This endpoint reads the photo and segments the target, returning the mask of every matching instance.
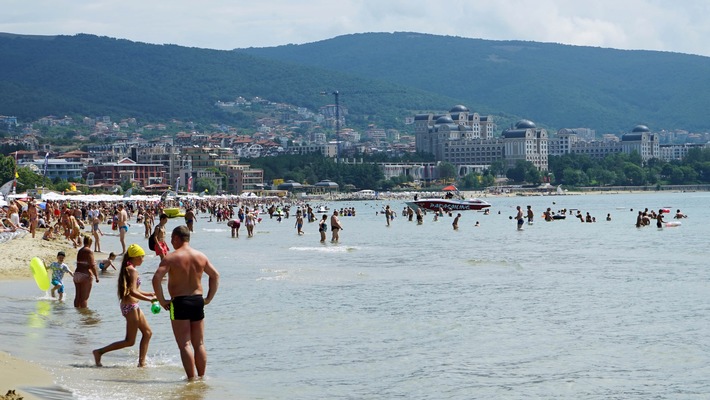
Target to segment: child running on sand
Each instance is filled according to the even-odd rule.
[[[139,346],[139,356],[138,367],[144,367],[147,352],[152,333],[144,314],[139,307],[139,300],[151,302],[155,300],[155,293],[140,291],[141,282],[136,268],[142,264],[145,253],[143,249],[135,243],[128,247],[123,259],[118,278],[118,296],[120,300],[120,310],[126,321],[126,334],[125,339],[115,342],[104,347],[93,351],[96,366],[102,366],[101,361],[102,355],[108,352],[135,345],[138,330],[141,330],[142,337]]]
[[[58,291],[59,295],[58,301],[63,301],[64,290],[64,286],[62,280],[65,273],[69,273],[73,278],[73,273],[69,270],[68,265],[64,263],[65,255],[65,251],[59,251],[57,255],[57,261],[51,263],[46,269],[48,270],[52,269],[52,273],[51,284],[52,284],[51,295],[54,299],[56,291]]]

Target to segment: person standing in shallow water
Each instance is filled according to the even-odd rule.
[[[324,244],[326,240],[327,228],[327,220],[328,216],[324,213],[321,220],[319,223],[320,242]]]
[[[192,207],[191,207],[187,209],[187,210],[184,217],[186,224],[190,232],[193,232],[194,222],[196,218],[194,213]]]
[[[94,358],[96,366],[102,366],[101,359],[105,353],[134,345],[139,329],[142,335],[139,346],[139,354],[138,367],[145,367],[145,361],[152,332],[146,318],[139,306],[139,300],[150,301],[156,300],[154,293],[146,292],[140,290],[141,281],[137,269],[143,262],[145,252],[139,245],[131,244],[123,258],[119,273],[117,293],[120,300],[120,310],[126,321],[126,334],[124,339],[93,351]]]
[[[99,283],[99,279],[93,252],[91,249],[92,239],[87,236],[83,236],[83,247],[78,251],[77,256],[76,267],[73,279],[75,286],[75,292],[74,307],[79,308],[87,308],[90,295],[92,288],[92,275],[96,283]]]
[[[338,216],[338,211],[334,210],[333,214],[331,217],[331,227],[332,235],[331,242],[338,242],[339,240],[339,233],[342,229]]]
[[[533,223],[534,217],[534,213],[529,204],[527,207],[527,221],[529,225],[532,225]]]
[[[458,230],[458,223],[461,216],[461,215],[459,212],[456,217],[454,219],[452,225],[454,230]]]
[[[155,294],[162,307],[170,311],[171,325],[180,353],[181,360],[188,379],[192,380],[196,377],[204,377],[207,363],[207,354],[204,342],[204,306],[210,304],[218,289],[219,283],[219,273],[211,263],[205,254],[192,248],[190,244],[190,230],[185,226],[178,226],[172,232],[171,241],[174,251],[166,256],[161,262],[153,277],[152,282]],[[207,296],[203,298],[202,276],[204,272],[209,278],[209,287]],[[171,299],[165,299],[161,280],[168,275],[167,289]]]
[[[517,206],[517,212],[516,216],[517,226],[517,230],[523,230],[523,226],[524,222],[523,214],[522,210],[520,206]]]

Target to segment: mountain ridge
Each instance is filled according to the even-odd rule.
[[[386,80],[457,98],[468,104],[483,105],[483,111],[499,111],[516,115],[559,128],[585,126],[614,133],[626,130],[639,123],[648,124],[653,129],[708,129],[707,123],[703,117],[702,103],[710,99],[706,89],[710,89],[710,83],[704,78],[710,71],[710,58],[697,55],[646,50],[627,50],[524,41],[497,41],[433,35],[410,32],[350,34],[307,44],[241,49],[237,51],[274,59],[350,73],[359,76]],[[655,114],[665,110],[676,116],[664,117]],[[700,97],[699,101],[686,101],[691,94]],[[404,63],[408,68],[396,67]]]
[[[24,119],[67,114],[131,116],[148,120],[191,119],[238,124],[245,121],[243,115],[222,113],[213,106],[216,101],[255,96],[314,109],[333,102],[320,92],[365,93],[340,98],[349,109],[348,121],[364,126],[374,122],[385,128],[403,128],[403,118],[418,112],[442,112],[459,103],[481,114],[493,114],[500,130],[519,117],[553,129],[587,126],[601,133],[623,133],[642,123],[654,130],[671,129],[708,130],[703,104],[710,103],[710,57],[645,50],[625,50],[524,41],[493,41],[410,32],[350,34],[306,44],[229,50],[213,50],[167,44],[159,45],[85,34],[44,36],[0,33],[0,52],[5,56],[0,66],[0,114],[15,115]]]

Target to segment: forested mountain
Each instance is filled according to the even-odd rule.
[[[459,99],[473,110],[488,113],[503,112],[531,119],[540,125],[557,128],[590,127],[601,133],[615,133],[627,131],[640,122],[655,130],[676,128],[706,132],[710,127],[706,117],[706,105],[710,103],[710,58],[676,53],[651,51],[630,51],[522,41],[496,41],[411,33],[366,33],[342,36],[309,44],[237,50],[242,53],[347,73],[365,78],[382,80],[414,87]]]
[[[386,128],[402,128],[404,117],[420,111],[443,111],[458,103],[482,114],[495,114],[500,131],[517,118],[527,118],[546,128],[589,127],[601,132],[621,133],[642,122],[655,131],[665,129],[709,130],[704,108],[710,101],[710,58],[666,52],[630,51],[531,42],[482,40],[411,33],[369,33],[342,36],[310,44],[222,51],[167,45],[155,45],[89,35],[63,36],[23,36],[0,33],[0,115],[14,115],[25,121],[47,115],[109,115],[115,117],[136,117],[151,121],[171,119],[238,123],[246,118],[242,113],[223,113],[213,106],[217,100],[228,101],[238,96],[263,98],[315,109],[333,102],[333,96],[321,96],[321,92],[341,91],[341,102],[349,108],[349,123],[362,126],[372,121]]]
[[[359,120],[379,123],[385,127],[402,127],[402,118],[419,109],[448,109],[456,100],[399,85],[349,75],[345,73],[295,65],[235,52],[182,47],[174,45],[156,45],[89,35],[63,36],[23,36],[4,34],[0,36],[0,115],[13,115],[25,120],[50,115],[87,115],[91,116],[136,117],[151,121],[171,119],[237,123],[242,115],[221,112],[214,105],[217,100],[232,101],[238,96],[249,98],[257,96],[273,101],[316,109],[334,101],[333,95],[322,96],[321,91],[360,91],[363,95],[349,97],[346,102],[350,112],[349,121]]]

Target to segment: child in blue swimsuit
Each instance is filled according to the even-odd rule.
[[[100,261],[98,266],[102,274],[108,270],[109,266],[115,270],[116,270],[116,268],[113,264],[113,262],[116,258],[116,254],[113,252],[111,252],[106,260]]]
[[[73,273],[69,270],[68,265],[64,263],[65,255],[65,251],[59,251],[57,255],[57,261],[51,263],[46,269],[52,271],[51,285],[53,286],[51,290],[51,296],[55,298],[55,294],[58,290],[59,296],[58,300],[61,301],[63,300],[64,290],[64,286],[62,280],[65,273],[69,273],[73,277]]]

